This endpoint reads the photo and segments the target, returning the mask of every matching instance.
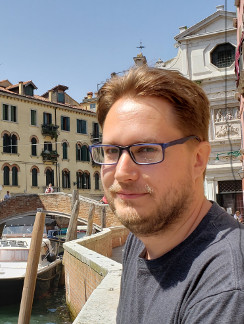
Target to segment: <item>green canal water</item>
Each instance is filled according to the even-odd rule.
[[[72,320],[67,306],[65,300],[65,288],[62,287],[55,290],[47,296],[41,300],[35,301],[34,300],[31,316],[30,324],[71,324]],[[14,305],[4,306],[0,306],[0,324],[17,324],[18,320],[19,308],[19,304]]]

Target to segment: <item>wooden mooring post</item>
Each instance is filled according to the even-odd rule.
[[[88,220],[87,227],[86,236],[90,236],[92,234],[93,226],[93,219],[95,211],[95,206],[96,205],[92,204],[91,203],[88,216]]]
[[[27,324],[30,322],[32,306],[33,302],[35,288],[39,261],[42,243],[44,229],[45,223],[45,213],[41,212],[37,212],[36,215],[33,229],[31,242],[30,249],[28,256],[26,274],[25,276],[19,313],[18,324]]]
[[[102,230],[104,228],[106,228],[106,207],[104,206],[102,206],[101,211],[101,217],[100,215],[101,219],[101,226]]]
[[[71,207],[72,211],[71,210],[71,215],[67,231],[66,236],[66,242],[76,239],[77,239],[77,222],[79,211],[80,202],[79,199],[79,194],[78,190],[73,190],[71,203]]]

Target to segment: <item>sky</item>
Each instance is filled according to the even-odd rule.
[[[37,87],[35,94],[42,95],[48,90],[59,84],[65,85],[70,88],[66,92],[79,103],[89,91],[96,92],[99,86],[109,78],[112,72],[122,72],[134,65],[133,57],[140,53],[140,41],[144,47],[142,51],[146,57],[149,65],[153,66],[159,58],[166,61],[177,55],[174,38],[179,32],[179,26],[192,26],[215,12],[217,5],[225,5],[226,10],[236,12],[233,0],[120,0],[14,0],[8,1],[0,0],[0,7],[1,17],[0,21],[1,35],[0,70],[0,80],[7,79],[13,84],[23,81],[32,80]]]

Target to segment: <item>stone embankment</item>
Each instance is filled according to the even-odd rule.
[[[120,289],[120,284],[122,265],[111,259],[112,253],[112,249],[124,245],[126,239],[128,234],[128,230],[122,226],[118,226],[105,229],[101,232],[91,236],[65,243],[64,248],[65,281],[66,283],[66,301],[75,320],[72,324],[94,324],[98,323],[103,324],[111,324],[116,323],[116,312],[118,304]]]

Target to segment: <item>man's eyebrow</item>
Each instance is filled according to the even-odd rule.
[[[166,143],[166,141],[161,141],[157,140],[154,138],[142,138],[142,139],[134,141],[134,142],[127,144],[128,145],[138,144],[142,144],[159,143]],[[119,142],[111,141],[107,142],[103,141],[102,144],[112,145],[116,145],[120,146],[122,145],[117,143]]]

